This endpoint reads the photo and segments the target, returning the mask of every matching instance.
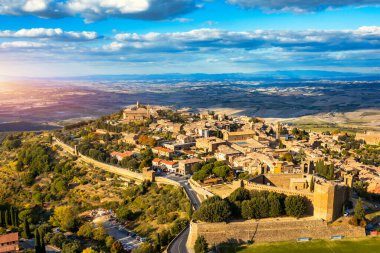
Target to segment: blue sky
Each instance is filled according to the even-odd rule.
[[[364,72],[371,73],[380,71],[380,0],[233,0],[54,0],[0,0],[0,76],[68,76],[102,74],[196,73],[254,72],[258,71],[304,69]]]

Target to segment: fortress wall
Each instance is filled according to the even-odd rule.
[[[104,163],[98,161],[88,157],[81,154],[80,155],[79,153],[78,158],[82,161],[109,172],[119,175],[128,179],[134,180],[138,183],[144,180],[144,176],[142,174],[131,171],[127,169],[120,168],[115,166]],[[64,151],[69,153],[75,156],[75,152],[74,148],[73,148],[68,145],[57,139],[55,139],[56,143],[61,147],[62,147]]]
[[[264,180],[264,184],[270,183],[278,187],[288,189],[290,188],[290,180],[293,178],[303,178],[303,174],[266,174]]]
[[[192,189],[196,192],[198,196],[202,196],[202,198],[199,198],[200,200],[209,198],[210,197],[214,196],[214,194],[210,192],[205,189],[198,183],[191,178],[190,177],[189,182],[191,185]]]
[[[342,235],[346,237],[360,237],[365,236],[365,230],[360,227],[356,227],[348,225],[334,226],[327,225],[326,222],[319,220],[302,219],[300,220],[284,218],[281,218],[276,220],[270,219],[265,219],[256,221],[252,220],[239,222],[221,223],[191,223],[190,233],[188,245],[193,245],[198,235],[203,235],[206,239],[209,245],[217,244],[234,239],[238,241],[244,241],[251,240],[255,242],[265,242],[284,241],[295,240],[300,237],[310,237],[313,239],[328,239],[332,236],[338,235]]]
[[[288,189],[281,188],[274,186],[263,185],[244,181],[244,188],[248,189],[249,190],[266,191],[275,192],[282,194],[289,195],[300,195],[305,197],[313,201],[313,193]]]
[[[380,141],[380,133],[374,133],[370,132],[372,133],[357,133],[355,137],[356,140],[364,140],[367,144],[374,145],[379,145]]]

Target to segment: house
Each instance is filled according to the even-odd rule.
[[[18,233],[10,233],[8,234],[7,234],[0,236],[0,253],[9,253],[18,252],[19,250],[19,237]]]
[[[183,144],[187,143],[191,143],[195,141],[194,138],[194,137],[189,136],[181,134],[179,135],[178,135],[176,139],[177,139],[177,142]]]
[[[203,160],[195,158],[190,158],[192,159],[188,159],[179,161],[179,164],[178,173],[182,175],[186,175],[191,174],[192,170],[194,169],[197,164],[201,164],[203,161]]]
[[[163,159],[158,158],[154,158],[152,162],[152,166],[155,168],[159,168],[165,170],[166,170],[172,173],[177,173],[178,166],[178,162],[176,161],[171,161]]]
[[[122,140],[127,143],[135,145],[137,144],[137,141],[140,135],[139,134],[131,133],[122,133],[123,140],[122,138]]]
[[[206,152],[215,152],[219,145],[223,145],[227,143],[223,140],[219,138],[215,137],[208,137],[206,138],[200,138],[196,140],[196,148],[201,149],[202,149]]]
[[[170,158],[174,155],[174,151],[170,149],[162,147],[154,147],[152,150],[153,154],[156,154],[158,156],[164,156]]]
[[[232,148],[226,145],[220,145],[214,155],[217,160],[220,161],[228,161],[230,157],[237,156],[241,154],[238,150]]]
[[[129,158],[130,157],[134,156],[134,152],[130,151],[125,151],[121,153],[122,152],[115,152],[117,151],[111,153],[111,157],[115,157],[118,161],[120,161],[127,157]]]

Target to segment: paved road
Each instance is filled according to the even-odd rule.
[[[191,185],[190,185],[185,177],[177,176],[171,174],[164,176],[167,178],[175,181],[181,184],[188,196],[195,210],[199,208],[201,203],[197,195],[191,187]],[[173,242],[168,250],[168,253],[188,253],[186,246],[187,239],[189,235],[190,230],[189,225],[182,233],[181,235],[177,237],[175,241]]]

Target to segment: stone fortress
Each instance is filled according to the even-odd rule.
[[[276,192],[281,194],[290,195],[299,195],[305,197],[308,201],[307,217],[299,219],[288,217],[259,219],[255,220],[237,221],[215,223],[195,222],[191,222],[189,238],[187,244],[193,245],[198,235],[203,235],[210,245],[233,241],[238,242],[254,241],[255,242],[269,242],[295,240],[299,238],[309,237],[315,239],[328,239],[335,236],[352,237],[360,237],[365,236],[365,229],[361,227],[357,227],[346,224],[342,224],[336,226],[329,224],[343,215],[343,207],[351,198],[351,188],[353,180],[351,175],[344,175],[344,182],[334,181],[329,181],[315,175],[302,173],[296,174],[268,174],[260,174],[250,180],[237,180],[232,183],[234,189],[241,187],[251,190]],[[315,180],[314,191],[310,191],[310,183],[312,178]]]
[[[234,181],[232,185],[235,188],[243,187],[249,190],[276,192],[281,194],[290,195],[299,195],[305,197],[308,201],[308,215],[312,215],[315,219],[321,219],[328,222],[331,222],[342,216],[344,206],[351,198],[352,175],[344,175],[344,182],[332,181],[327,181],[326,179],[310,174],[261,174],[249,180]],[[313,192],[310,191],[310,183],[313,177],[315,183]]]

